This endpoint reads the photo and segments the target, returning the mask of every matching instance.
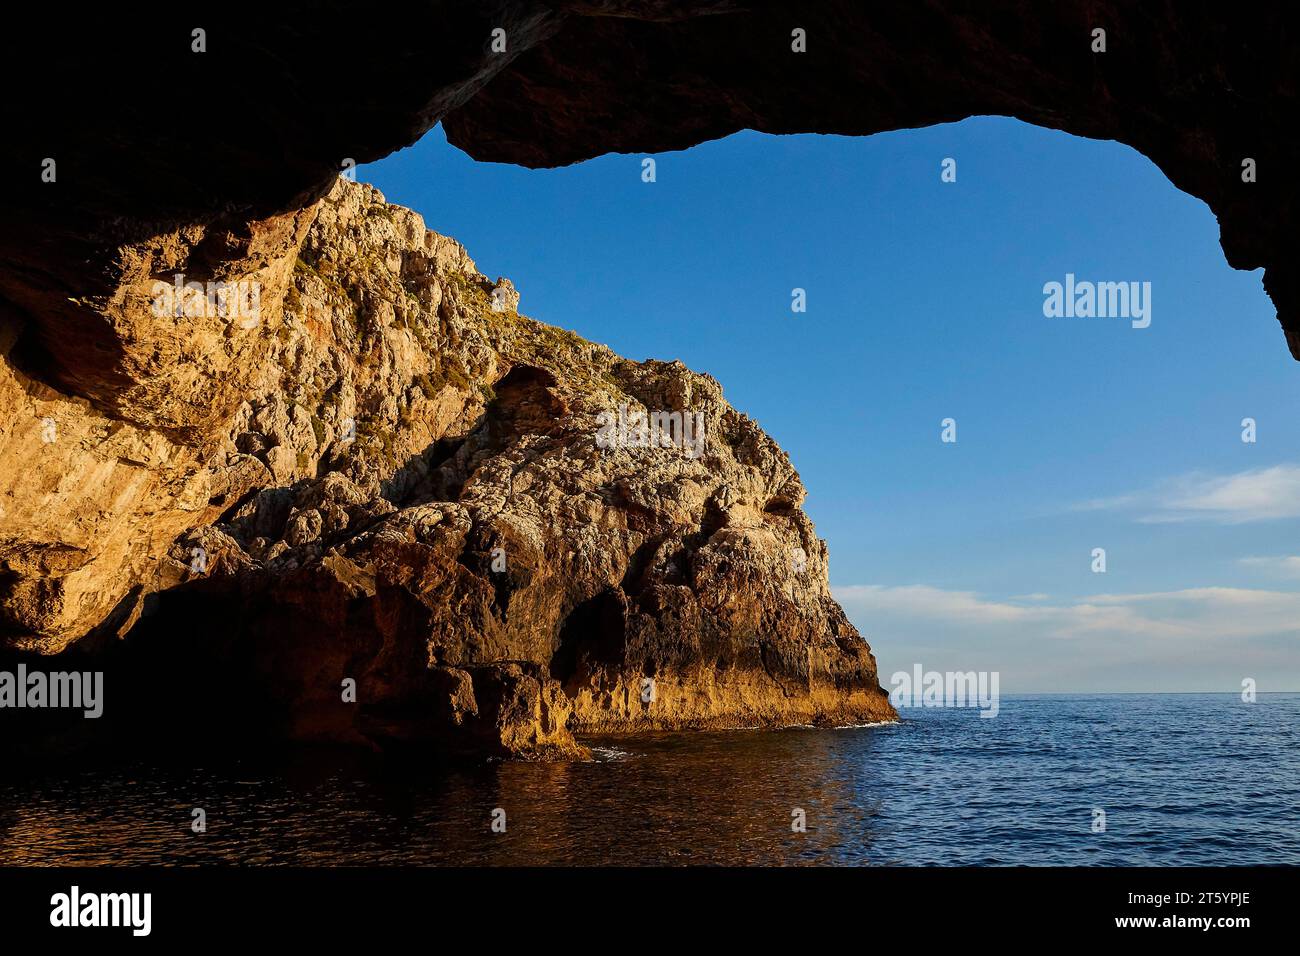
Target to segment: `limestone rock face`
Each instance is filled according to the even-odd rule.
[[[491,303],[494,311],[510,311],[517,312],[522,297],[508,278],[499,277],[491,292]]]
[[[805,492],[787,456],[755,423],[726,404],[718,383],[675,362],[634,363],[577,336],[519,315],[514,285],[482,276],[459,243],[427,230],[418,214],[386,204],[375,189],[338,179],[327,197],[285,222],[264,250],[257,321],[208,315],[156,317],[145,280],[158,264],[125,275],[112,307],[139,329],[141,381],[114,393],[118,417],[34,383],[12,361],[4,364],[4,433],[0,437],[0,583],[5,643],[13,649],[52,653],[75,643],[175,648],[175,640],[273,705],[292,737],[430,745],[447,752],[538,757],[578,757],[575,731],[859,722],[892,718],[870,651],[828,593],[825,546],[800,508]]]

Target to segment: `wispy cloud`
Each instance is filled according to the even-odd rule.
[[[1292,578],[1300,578],[1300,556],[1252,556],[1239,559],[1239,563],[1248,567],[1256,568],[1279,577]]]
[[[1165,480],[1148,489],[1114,497],[1092,500],[1076,507],[1081,510],[1135,511],[1140,522],[1153,523],[1201,520],[1227,524],[1300,517],[1300,465],[1283,464],[1221,476],[1193,473]]]
[[[1243,677],[1259,678],[1261,687],[1286,691],[1300,686],[1300,593],[1277,590],[1213,587],[1129,594],[1100,593],[1073,599],[1051,599],[1037,594],[998,600],[970,591],[949,590],[919,584],[900,586],[860,585],[834,588],[835,595],[878,654],[882,676],[912,668],[914,661],[937,670],[998,670],[1004,674],[1004,689],[1076,691],[1237,690]]]
[[[923,585],[898,586],[858,585],[834,589],[836,597],[846,606],[867,615],[883,613],[973,630],[994,625],[1031,625],[1042,637],[1075,638],[1106,634],[1119,637],[1198,638],[1237,638],[1300,631],[1300,593],[1266,590],[1214,587],[1134,594],[1099,594],[1045,605],[1041,595],[1033,595],[1034,604],[984,599],[975,592],[945,590]]]

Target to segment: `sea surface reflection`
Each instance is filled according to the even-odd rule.
[[[52,770],[0,781],[0,864],[496,865],[683,864],[1300,864],[1300,695],[1264,695],[1252,706],[1231,695],[1112,695],[1003,698],[1000,717],[982,720],[974,710],[909,710],[900,724],[850,729],[665,734],[631,740],[590,739],[599,759],[577,764],[494,763],[453,769],[333,751],[312,750],[193,766],[177,761]],[[207,832],[191,832],[192,809],[206,811]],[[490,830],[495,807],[506,813],[506,833]],[[1092,832],[1095,808],[1106,810],[1106,832]],[[807,832],[791,830],[796,810],[806,815]]]

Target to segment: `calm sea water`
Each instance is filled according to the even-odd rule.
[[[1277,694],[1248,706],[1232,695],[1119,695],[1004,698],[997,719],[981,719],[974,710],[909,710],[901,724],[857,729],[669,734],[634,740],[596,740],[600,761],[571,765],[497,764],[450,770],[323,752],[194,766],[145,764],[109,769],[61,770],[0,782],[0,864],[207,863],[331,865],[340,864],[990,864],[1225,865],[1300,862],[1300,694]],[[206,809],[208,832],[191,833],[191,809]],[[493,808],[506,810],[506,833],[490,832]],[[794,808],[806,812],[807,833],[791,832]],[[1105,833],[1093,833],[1094,808],[1105,810]]]

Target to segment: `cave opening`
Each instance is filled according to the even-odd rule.
[[[1164,489],[1257,481],[1257,472],[1300,473],[1288,450],[1300,437],[1296,424],[1274,415],[1277,443],[1252,459],[1239,422],[1290,393],[1292,369],[1259,275],[1234,271],[1224,260],[1214,215],[1133,148],[991,116],[864,137],[739,133],[678,152],[656,153],[656,176],[644,181],[640,154],[608,155],[555,170],[480,163],[460,153],[437,127],[413,147],[357,171],[389,199],[424,212],[430,228],[458,237],[491,275],[508,275],[523,296],[519,311],[569,329],[632,358],[676,359],[719,380],[728,399],[786,449],[808,495],[802,503],[777,487],[757,507],[772,520],[788,518],[801,503],[827,541],[833,590],[882,657],[881,674],[911,663],[906,646],[916,640],[957,658],[971,639],[1006,661],[1023,639],[1000,636],[978,616],[1042,619],[1067,632],[1079,627],[1095,594],[1118,589],[1117,603],[1138,608],[1145,593],[1167,594],[1171,606],[1188,605],[1201,581],[1244,592],[1272,590],[1279,580],[1248,572],[1250,551],[1285,548],[1276,528],[1260,528],[1254,545],[1229,539],[1233,511],[1182,514],[1159,500]],[[1092,575],[1089,555],[1101,542],[1142,559],[1126,565],[1122,582]],[[1070,686],[1072,664],[1035,652],[1034,681]],[[967,594],[979,611],[954,630],[950,616]],[[726,512],[710,504],[709,534],[726,525]],[[1153,522],[1178,526],[1179,534],[1151,539]],[[1227,550],[1241,555],[1235,567],[1209,556]],[[1214,401],[1199,386],[1214,380]]]

